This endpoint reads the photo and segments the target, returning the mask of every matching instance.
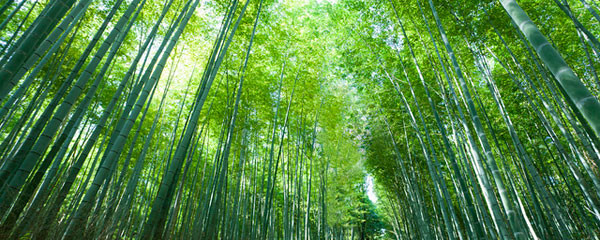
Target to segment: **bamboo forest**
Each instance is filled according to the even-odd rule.
[[[600,0],[0,0],[0,239],[60,239],[71,240],[104,239],[285,239],[319,240],[480,239],[600,239]]]

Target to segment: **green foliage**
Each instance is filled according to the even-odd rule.
[[[595,106],[583,104],[598,101],[600,86],[596,71],[600,64],[600,48],[596,1],[518,1],[531,23],[511,4],[508,15],[504,5],[515,1],[431,0],[439,16],[439,27],[427,0],[350,0],[248,1],[231,0],[203,1],[173,0],[162,22],[156,22],[169,0],[145,0],[130,30],[118,33],[125,38],[110,62],[98,51],[132,1],[124,1],[110,20],[108,16],[118,0],[94,1],[47,62],[36,61],[12,87],[8,78],[1,79],[0,120],[0,238],[69,238],[76,235],[72,227],[81,225],[86,238],[160,238],[285,239],[542,238],[596,239],[600,232],[600,200],[598,118]],[[12,75],[41,43],[52,31],[29,34],[28,30],[50,23],[53,30],[70,12],[50,11],[56,19],[42,18],[55,1],[27,1],[10,16],[20,1],[0,1],[0,19],[8,24],[0,32],[0,74]],[[185,26],[176,21],[190,3],[199,3]],[[108,70],[95,89],[92,83],[105,63]],[[96,44],[89,45],[103,23],[108,24]],[[90,81],[75,84],[67,80],[89,75]],[[374,176],[375,189],[367,188],[366,175]],[[179,40],[171,36],[179,26],[183,31]],[[88,108],[83,96],[91,89],[91,101]],[[147,49],[135,60],[145,41],[151,41]],[[379,199],[373,202],[366,193],[374,190]],[[173,49],[159,49],[160,45],[173,41]],[[444,45],[452,46],[456,64]],[[550,46],[561,55],[547,56]],[[152,63],[164,55],[163,65]],[[128,103],[137,113],[124,111]],[[440,29],[444,29],[448,39],[441,38]],[[465,85],[456,72],[461,69]],[[123,93],[117,91],[124,78]],[[566,78],[560,69],[570,69]],[[81,105],[83,114],[74,114]]]

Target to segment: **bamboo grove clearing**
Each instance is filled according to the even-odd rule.
[[[594,0],[113,0],[0,0],[0,239],[572,239],[600,239],[600,78],[600,1]]]

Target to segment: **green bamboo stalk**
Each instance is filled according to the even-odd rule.
[[[600,136],[600,115],[596,113],[600,112],[600,103],[596,97],[592,95],[586,87],[582,83],[558,52],[554,49],[544,36],[534,24],[529,17],[517,3],[515,0],[502,0],[501,3],[507,12],[515,22],[543,61],[567,94],[565,97],[570,99],[574,103],[576,108],[572,110],[582,113],[584,119],[580,119],[580,121],[587,121],[595,133],[596,137]]]

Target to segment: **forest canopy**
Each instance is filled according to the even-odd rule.
[[[600,65],[600,2],[594,0],[111,0],[0,0],[0,239],[504,239],[600,239],[600,82],[597,69]]]

